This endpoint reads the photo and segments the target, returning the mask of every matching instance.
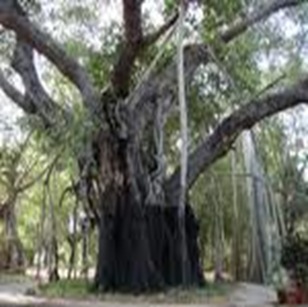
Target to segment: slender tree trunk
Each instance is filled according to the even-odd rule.
[[[58,265],[59,267],[59,260],[58,247],[56,227],[55,206],[53,196],[53,189],[51,189],[50,184],[48,176],[45,184],[46,186],[47,197],[49,204],[49,215],[50,219],[49,232],[50,230],[49,237],[49,245],[48,249],[49,257],[49,265],[48,270],[49,280],[52,281],[56,281],[60,279],[59,270]],[[52,179],[55,180],[55,178]]]
[[[215,281],[219,281],[218,282],[223,280],[223,256],[224,258],[223,251],[223,234],[222,223],[221,208],[221,204],[218,199],[219,201],[215,202],[214,213],[215,222],[214,243],[215,254],[214,263],[215,271],[214,273]]]
[[[88,271],[89,265],[88,261],[89,243],[89,237],[90,223],[87,217],[83,219],[81,227],[82,246],[81,251],[82,249],[82,269],[81,274],[86,280],[88,277]]]
[[[41,276],[41,271],[42,263],[44,267],[45,265],[44,257],[45,259],[44,251],[46,254],[46,243],[45,228],[47,208],[46,199],[46,190],[44,186],[43,191],[43,200],[41,205],[41,209],[40,220],[38,226],[38,244],[37,255],[38,253],[37,267],[36,278],[40,280]]]
[[[238,204],[239,200],[238,193],[238,184],[236,175],[237,171],[237,164],[236,157],[237,153],[235,148],[235,150],[231,152],[231,157],[232,179],[233,201],[233,223],[232,246],[232,271],[233,279],[236,281],[240,280],[241,276],[241,263],[240,254],[241,250],[240,245],[240,230],[241,224],[239,216],[239,211]]]
[[[188,285],[188,278],[187,263],[188,259],[187,250],[186,225],[185,224],[186,220],[185,216],[186,192],[187,163],[188,149],[188,137],[186,97],[185,89],[184,64],[184,55],[183,46],[184,30],[185,8],[185,2],[181,0],[180,5],[179,19],[178,36],[178,95],[180,107],[180,114],[181,136],[181,172],[180,193],[178,209],[178,214],[180,234],[180,245],[181,267],[182,281],[183,285]]]
[[[73,271],[76,272],[75,268],[76,260],[77,239],[77,214],[78,206],[79,202],[77,198],[76,199],[75,206],[74,206],[72,218],[73,226],[71,229],[71,220],[69,220],[68,231],[67,241],[69,245],[70,251],[67,279],[71,279]],[[76,276],[76,274],[74,274],[74,279]]]
[[[18,235],[17,227],[15,203],[17,201],[14,199],[9,202],[6,209],[5,220],[5,234],[7,242],[8,252],[8,257],[6,265],[7,268],[12,269],[22,268],[25,264],[25,259],[24,250],[20,239]]]

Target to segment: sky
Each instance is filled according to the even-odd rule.
[[[6,97],[0,89],[0,105],[1,103],[0,112],[0,146],[8,142],[16,141],[16,139],[18,140],[21,132],[20,131],[17,124],[18,119],[21,118],[21,117],[23,113],[20,108],[19,108]]]

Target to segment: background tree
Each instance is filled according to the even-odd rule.
[[[46,170],[41,170],[35,177],[33,175],[39,161],[39,157],[32,156],[33,161],[29,164],[25,157],[26,156],[29,145],[31,134],[19,145],[17,146],[8,145],[1,148],[0,166],[1,180],[1,196],[0,215],[4,225],[3,230],[4,241],[3,243],[5,247],[4,254],[8,258],[1,261],[7,269],[23,269],[25,265],[25,258],[24,249],[18,233],[17,214],[16,212],[20,197],[25,192],[40,180]]]

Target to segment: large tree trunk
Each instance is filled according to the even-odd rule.
[[[101,181],[100,185],[104,187],[101,195],[99,237],[99,250],[95,283],[97,287],[103,290],[115,290],[136,292],[159,289],[166,286],[173,286],[183,284],[182,276],[181,237],[178,220],[177,207],[172,207],[161,201],[155,203],[155,198],[149,201],[147,184],[149,177],[145,163],[140,157],[141,153],[136,142],[129,138],[124,140],[114,136],[104,135],[99,145],[99,153],[100,161],[99,166]],[[188,259],[187,263],[188,285],[198,285],[204,282],[201,268],[199,264],[199,253],[197,241],[198,226],[191,207],[186,205],[186,228]]]
[[[180,232],[176,207],[148,206],[139,206],[134,200],[134,195],[130,195],[129,191],[114,191],[113,199],[104,199],[113,203],[115,207],[114,213],[102,212],[99,233],[99,254],[97,267],[96,284],[104,290],[142,291],[158,289],[167,286],[177,286],[183,283],[181,271],[182,264]],[[197,243],[197,224],[190,206],[187,206],[186,228],[188,257],[187,267],[188,277],[187,285],[199,285],[203,283],[202,270],[199,263],[199,251]]]

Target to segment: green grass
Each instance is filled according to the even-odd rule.
[[[24,283],[32,280],[31,279],[31,278],[23,274],[9,273],[5,272],[5,273],[0,272],[0,284],[17,283]]]
[[[47,284],[40,287],[40,294],[44,296],[51,297],[81,299],[97,299],[104,301],[126,303],[160,303],[187,304],[191,303],[198,304],[213,302],[223,302],[227,293],[229,293],[232,287],[229,283],[215,284],[210,283],[201,288],[191,288],[187,289],[175,288],[161,292],[136,295],[119,293],[108,293],[94,294],[91,290],[91,286],[86,280],[62,280],[60,281]]]
[[[47,284],[41,285],[39,289],[41,294],[48,297],[75,298],[86,298],[90,296],[91,296],[90,286],[88,282],[84,280],[80,280],[78,279],[76,280],[61,280],[57,282],[52,282]]]

